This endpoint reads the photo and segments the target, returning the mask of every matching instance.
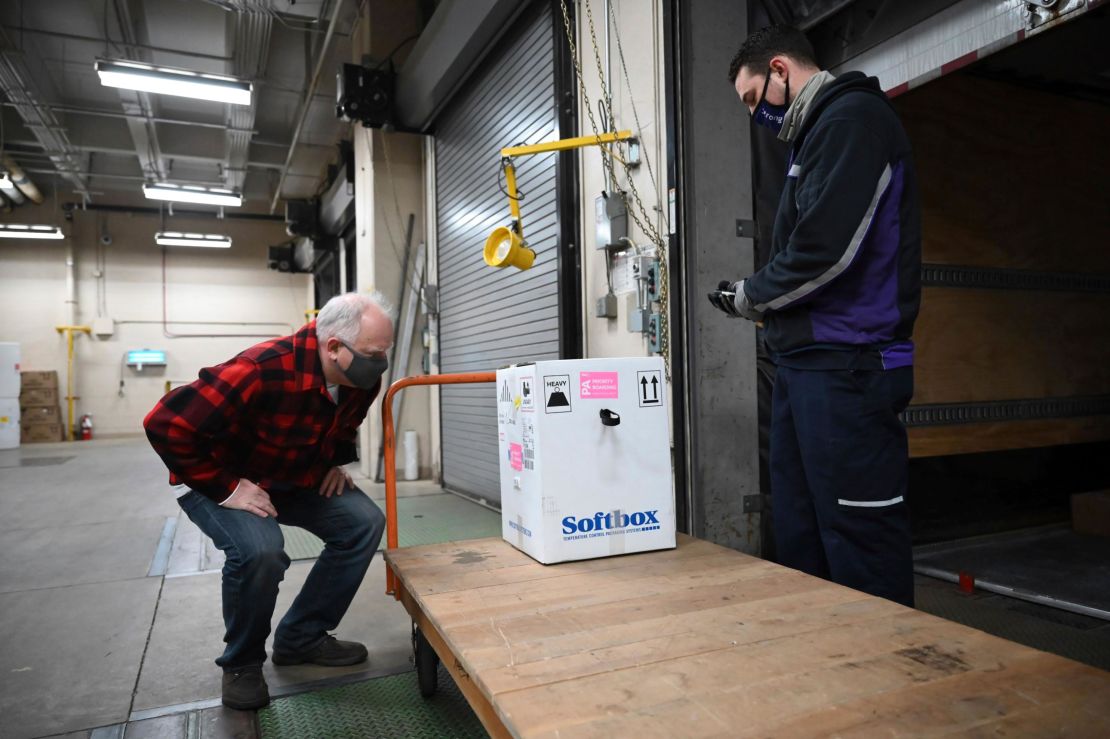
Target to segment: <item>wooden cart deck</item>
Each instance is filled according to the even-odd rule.
[[[677,549],[544,567],[498,538],[389,550],[385,558],[399,579],[398,594],[493,737],[702,737],[850,735],[1110,736],[1110,674],[699,540],[682,536]]]

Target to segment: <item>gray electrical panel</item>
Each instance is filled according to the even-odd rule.
[[[620,193],[607,193],[603,192],[595,200],[596,236],[596,249],[602,249],[612,247],[625,247],[620,241],[628,236],[628,217],[623,198]]]

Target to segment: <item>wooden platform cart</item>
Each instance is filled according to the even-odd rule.
[[[407,386],[494,381],[494,373],[405,378],[392,386],[383,405],[386,447],[387,587],[413,617],[421,691],[434,693],[437,661],[441,660],[493,737],[586,737],[897,736],[971,735],[1110,737],[1110,674],[706,542],[680,535],[677,549],[544,566],[497,538],[398,549],[391,398]]]

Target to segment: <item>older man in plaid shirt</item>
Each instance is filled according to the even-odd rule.
[[[341,620],[360,585],[382,535],[385,520],[379,508],[353,484],[342,466],[357,459],[355,444],[357,429],[380,388],[394,334],[390,310],[379,295],[350,293],[332,298],[313,321],[291,336],[266,341],[217,366],[201,370],[199,379],[164,396],[143,422],[151,444],[170,470],[170,484],[176,487],[180,506],[194,523],[226,554],[222,590],[226,649],[215,662],[223,668],[223,704],[235,709],[258,709],[270,701],[261,668],[280,581],[289,564],[279,523],[304,528],[322,539],[326,545],[296,599],[276,629],[272,658],[275,665],[316,664],[330,666],[357,664],[368,658],[364,645],[338,640],[328,634]]]

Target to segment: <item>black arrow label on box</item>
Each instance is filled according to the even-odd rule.
[[[639,399],[639,406],[661,405],[659,386],[661,382],[658,371],[649,371],[647,372],[638,372],[638,383],[641,387],[641,393]]]

